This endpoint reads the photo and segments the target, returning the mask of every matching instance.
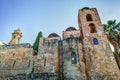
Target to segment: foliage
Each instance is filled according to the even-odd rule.
[[[103,25],[104,27],[104,31],[107,36],[108,39],[113,46],[115,50],[114,55],[119,68],[120,70],[120,22],[118,23],[116,23],[116,20],[110,20],[107,22],[108,23]]]
[[[33,45],[33,49],[38,52],[39,42],[39,41],[42,36],[42,32],[39,32]]]
[[[104,31],[107,36],[107,37],[110,42],[119,53],[120,45],[120,22],[116,23],[116,20],[110,20],[106,23],[108,24],[103,24],[104,28]],[[119,49],[118,50],[118,48],[119,48]]]
[[[108,24],[103,24],[104,28],[104,30],[106,34],[108,37],[108,39],[115,38],[119,35],[120,31],[120,22],[118,23],[116,23],[116,20],[110,20],[106,23]]]

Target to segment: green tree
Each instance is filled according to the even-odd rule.
[[[116,23],[116,20],[110,20],[106,23],[108,24],[103,24],[104,28],[104,31],[107,36],[107,37],[109,41],[113,46],[115,51],[114,50],[114,55],[118,64],[119,70],[120,68],[120,53],[119,55],[120,51],[120,22]]]
[[[39,32],[33,45],[33,48],[35,52],[38,52],[39,42],[39,41],[42,36],[42,32]]]
[[[116,20],[110,20],[106,23],[108,24],[103,24],[104,28],[104,30],[109,40],[110,39],[115,38],[120,34],[118,34],[120,31],[120,22],[118,23],[116,23]]]

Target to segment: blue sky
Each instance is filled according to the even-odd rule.
[[[21,29],[23,34],[22,43],[29,43],[33,44],[35,40],[38,33],[38,32],[42,31],[44,36],[47,37],[50,33],[55,32],[61,36],[62,35],[62,31],[66,29],[67,27],[72,26],[73,26],[78,29],[78,10],[84,7],[88,7],[93,8],[94,6],[98,10],[102,23],[106,23],[108,19],[109,20],[112,20],[117,19],[115,20],[120,21],[120,4],[119,6],[120,0],[0,0],[0,41],[7,43],[9,42],[11,37],[11,33],[16,29],[19,28]]]

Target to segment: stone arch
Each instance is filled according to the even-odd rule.
[[[73,64],[77,64],[77,56],[75,52],[72,52],[71,55],[71,63]]]
[[[86,17],[87,21],[93,21],[92,16],[91,14],[87,14]]]
[[[96,28],[95,24],[91,23],[89,25],[90,29],[90,33],[96,33],[96,31],[97,33]]]

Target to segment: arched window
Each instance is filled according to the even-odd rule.
[[[71,60],[72,64],[77,64],[77,61],[76,54],[77,53],[73,52],[71,54]]]
[[[92,16],[91,14],[87,14],[86,17],[87,21],[93,21]]]
[[[94,45],[98,45],[98,41],[95,37],[93,40],[93,43]]]
[[[97,32],[96,29],[95,25],[92,23],[89,24],[91,34],[92,33],[96,33]]]

